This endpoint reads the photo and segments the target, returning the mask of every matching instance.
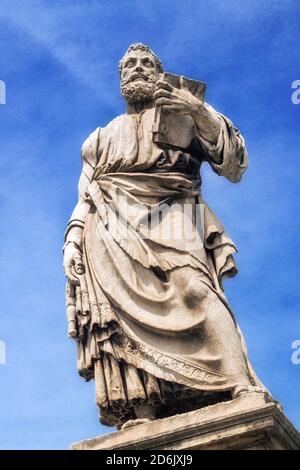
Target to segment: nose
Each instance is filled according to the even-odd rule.
[[[136,68],[135,66],[135,71],[140,72],[144,71],[143,70],[143,67],[139,64],[137,64]]]

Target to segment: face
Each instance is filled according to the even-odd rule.
[[[139,50],[131,51],[126,55],[122,68],[121,77],[122,83],[126,84],[130,82],[137,81],[149,81],[150,78],[152,82],[157,80],[157,76],[158,74],[153,56],[149,53],[145,51]]]
[[[152,54],[142,50],[135,50],[129,52],[125,57],[122,68],[121,75],[121,91],[126,100],[131,103],[138,102],[145,102],[151,100],[155,90],[155,86],[158,76],[158,71]]]

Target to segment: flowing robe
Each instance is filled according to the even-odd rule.
[[[242,337],[222,289],[222,279],[237,273],[233,255],[236,251],[235,245],[225,232],[223,226],[206,204],[201,195],[200,165],[206,160],[215,172],[237,183],[247,167],[247,154],[242,136],[229,119],[216,112],[222,127],[216,145],[209,144],[195,128],[196,137],[188,150],[162,149],[153,142],[152,133],[155,109],[148,109],[137,115],[124,114],[111,121],[106,127],[95,129],[82,146],[83,168],[79,183],[79,200],[67,228],[66,238],[75,225],[83,228],[82,250],[85,273],[79,276],[79,284],[71,295],[74,299],[77,335],[79,373],[87,380],[96,379],[96,400],[101,412],[101,423],[109,425],[120,425],[124,420],[134,416],[133,407],[144,402],[159,407],[176,403],[177,408],[184,398],[193,397],[206,404],[217,397],[225,396],[239,384],[255,384],[255,377],[249,364]]]

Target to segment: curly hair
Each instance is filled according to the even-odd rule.
[[[161,61],[159,58],[148,46],[141,43],[135,43],[131,45],[130,45],[122,58],[119,62],[119,71],[120,75],[121,75],[123,64],[126,56],[129,52],[137,50],[141,50],[149,53],[153,56],[156,66],[159,71],[159,72],[163,73],[164,69]]]

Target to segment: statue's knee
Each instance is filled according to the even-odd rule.
[[[203,304],[207,299],[209,295],[209,288],[204,284],[199,286],[200,285],[189,287],[187,288],[184,294],[184,302],[189,309],[196,309],[203,305]]]

